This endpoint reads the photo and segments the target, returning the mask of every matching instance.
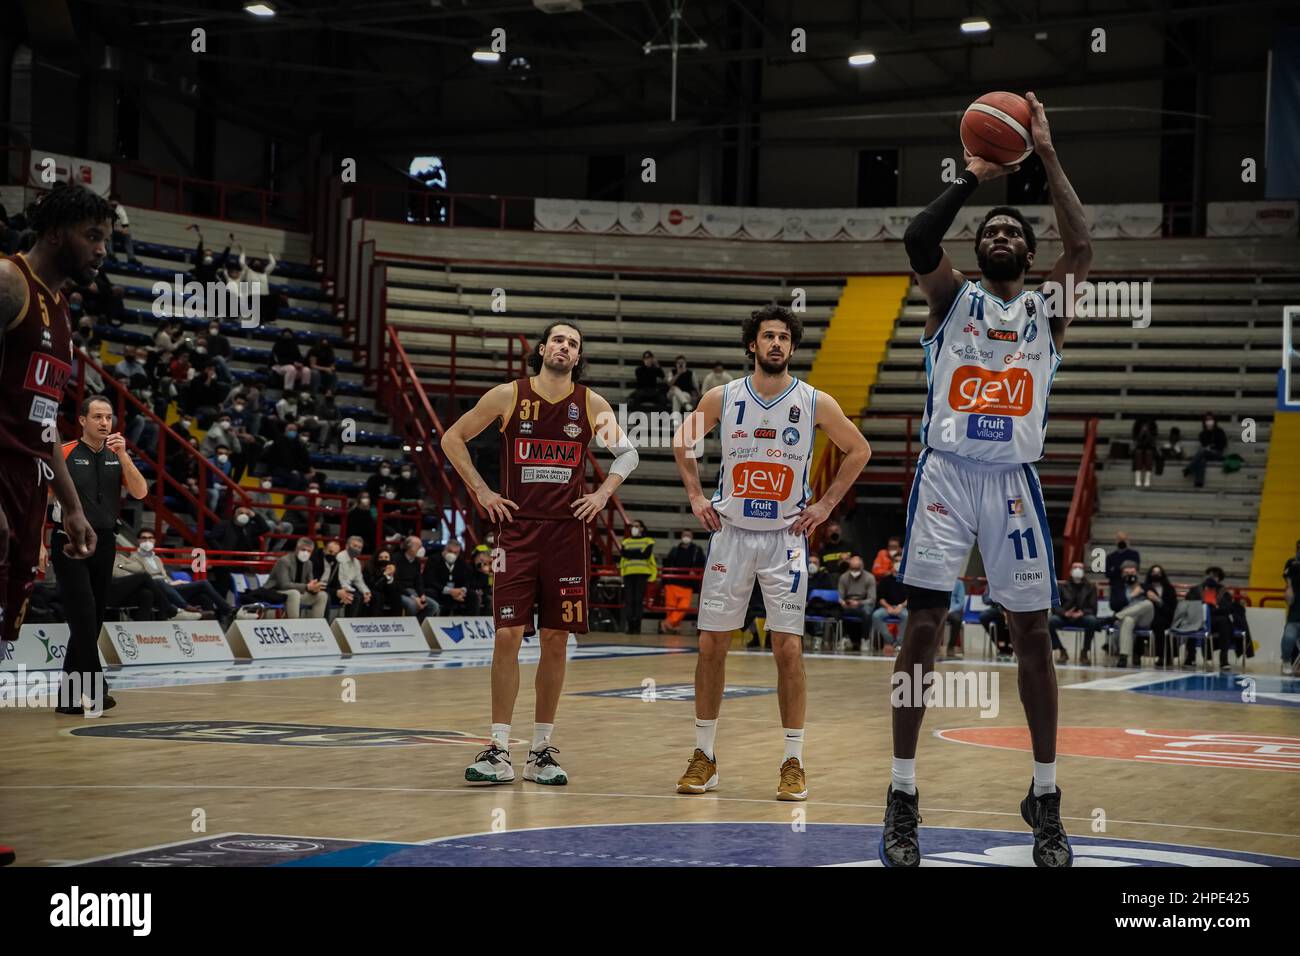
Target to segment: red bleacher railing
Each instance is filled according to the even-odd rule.
[[[440,522],[447,520],[449,513],[458,517],[465,527],[467,546],[477,545],[479,537],[474,518],[478,512],[478,505],[466,486],[457,479],[454,483],[449,478],[441,455],[436,448],[441,442],[445,429],[414,369],[395,329],[390,326],[386,328],[387,339],[383,374],[379,386],[379,397],[390,417],[411,448],[411,457],[421,477],[424,488],[437,507]]]
[[[518,333],[487,330],[463,333],[447,331],[406,324],[393,324],[386,327],[393,332],[435,336],[449,340],[446,361],[421,357],[411,359],[408,352],[408,362],[419,378],[422,387],[426,393],[446,396],[451,414],[448,424],[452,424],[459,413],[459,397],[479,397],[487,391],[484,387],[465,383],[464,376],[468,373],[486,373],[495,379],[511,380],[528,375],[527,359],[531,348],[526,336]],[[504,340],[504,370],[500,363],[468,362],[458,356],[458,343],[467,339],[483,344],[488,340]]]
[[[147,462],[152,467],[151,490],[145,501],[155,514],[154,532],[161,537],[164,523],[190,545],[204,546],[206,532],[228,512],[233,502],[252,507],[247,491],[231,479],[165,423],[152,409],[139,400],[109,371],[88,355],[78,351],[74,356],[76,369],[66,392],[74,401],[74,409],[78,411],[87,393],[86,372],[88,368],[96,372],[105,383],[105,396],[113,403],[118,429],[124,431],[128,408],[143,416],[158,430],[157,450],[151,453],[127,439],[127,448],[134,458]],[[170,451],[177,451],[197,467],[198,495],[193,494],[183,480],[172,476],[165,465]],[[169,494],[187,504],[193,515],[193,524],[187,521],[184,514],[167,505],[166,498]],[[208,505],[208,489],[215,487],[223,489],[219,514]],[[76,422],[64,420],[62,430],[70,437],[79,434]]]
[[[1097,500],[1096,450],[1099,419],[1090,417],[1085,426],[1085,436],[1083,453],[1080,462],[1065,528],[1063,548],[1063,567],[1068,568],[1076,561],[1081,561],[1089,538],[1091,522]]]

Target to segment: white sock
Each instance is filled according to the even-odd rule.
[[[897,791],[911,795],[917,794],[915,768],[916,762],[915,758],[905,759],[894,757],[892,761],[891,778],[892,787]]]
[[[548,745],[554,729],[554,723],[535,723],[534,735],[531,750],[535,752],[540,752]]]
[[[1033,761],[1033,790],[1035,796],[1039,796],[1056,793],[1056,762],[1044,763]]]
[[[1144,487],[1150,487],[1151,477],[1152,472],[1148,470],[1143,473],[1143,483]]]
[[[702,750],[710,760],[715,759],[714,747],[717,727],[717,719],[709,720],[702,720],[697,717],[695,721],[697,749]]]
[[[1142,473],[1139,471],[1134,473],[1134,483],[1135,487],[1141,487],[1141,477]]]
[[[491,735],[493,744],[500,749],[508,751],[511,725],[507,723],[492,723]]]
[[[799,760],[802,767],[802,755],[805,733],[803,728],[797,729],[783,728],[785,751],[783,760],[793,757]]]

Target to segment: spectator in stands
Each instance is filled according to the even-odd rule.
[[[423,497],[418,477],[414,473],[412,465],[408,462],[402,462],[396,483],[396,489],[399,499],[406,501],[419,501]]]
[[[230,451],[232,469],[230,475],[233,481],[240,482],[247,468],[257,463],[260,446],[248,433],[237,431],[231,411],[223,410],[207,432],[201,445],[201,449],[205,455],[215,453],[217,445],[225,445]],[[247,446],[241,434],[247,438]]]
[[[134,375],[147,375],[147,351],[142,348],[127,348],[123,358],[112,367],[112,374],[125,383],[129,383]]]
[[[271,532],[271,527],[266,518],[247,505],[241,505],[235,508],[233,516],[217,523],[208,534],[208,541],[213,550],[233,552],[257,552],[261,550],[260,536]],[[220,594],[226,594],[233,590],[232,573],[230,567],[217,565],[209,570],[209,577]]]
[[[143,571],[128,571],[121,567],[122,558],[118,558],[115,562],[105,601],[108,608],[134,608],[131,616],[134,621],[172,620],[180,612],[170,603],[159,596],[151,576]],[[185,614],[185,619],[197,619],[201,616],[196,612]],[[47,572],[46,581],[53,582],[52,569]]]
[[[1293,676],[1300,677],[1300,540],[1297,540],[1295,557],[1288,558],[1283,570],[1283,575],[1288,612],[1284,625],[1281,646],[1281,659],[1283,664],[1291,668]]]
[[[1218,425],[1214,414],[1207,412],[1203,418],[1203,428],[1198,437],[1200,447],[1183,471],[1183,476],[1186,477],[1190,474],[1193,478],[1195,487],[1200,488],[1204,486],[1207,461],[1222,461],[1227,447],[1227,437],[1222,428]]]
[[[312,573],[319,582],[323,590],[331,600],[337,598],[337,593],[341,588],[339,577],[338,557],[342,550],[342,546],[338,540],[332,539],[326,542],[323,547],[315,547],[311,559]]]
[[[271,370],[281,377],[285,391],[291,391],[296,388],[310,388],[312,376],[311,371],[304,363],[300,348],[296,340],[292,329],[285,327],[272,348],[272,359]],[[263,322],[267,321],[263,315]]]
[[[217,380],[215,365],[205,365],[200,373],[183,390],[181,403],[183,408],[193,414],[201,421],[207,421],[216,415],[228,388]]]
[[[1128,602],[1122,580],[1124,564],[1131,563],[1135,568],[1140,567],[1140,553],[1134,548],[1130,547],[1129,538],[1126,531],[1116,531],[1116,549],[1106,556],[1105,571],[1108,582],[1108,598],[1112,611],[1117,612]]]
[[[871,570],[877,581],[893,571],[895,564],[901,560],[901,539],[897,536],[891,536],[887,541],[887,546],[879,550],[873,562]]]
[[[1094,635],[1101,625],[1097,616],[1098,604],[1098,594],[1096,586],[1086,578],[1083,562],[1074,562],[1071,567],[1070,579],[1059,587],[1060,604],[1052,609],[1049,624],[1053,647],[1058,649],[1058,659],[1062,664],[1069,661],[1059,638],[1059,628],[1083,628],[1083,637],[1080,664],[1090,665],[1090,650]]]
[[[1253,656],[1253,649],[1244,606],[1237,601],[1231,589],[1225,585],[1225,571],[1217,565],[1206,569],[1207,580],[1213,579],[1215,586],[1212,590],[1207,588],[1203,600],[1211,605],[1211,627],[1215,634],[1215,642],[1219,649],[1221,671],[1229,670],[1228,650],[1232,649],[1237,655],[1239,660],[1244,656]]]
[[[491,556],[487,553],[476,550],[472,557],[472,569],[469,579],[469,588],[476,597],[481,614],[488,615],[493,614],[493,577],[491,569]]]
[[[693,593],[699,593],[700,577],[680,577],[664,575],[664,591],[667,610],[665,619],[660,626],[660,632],[679,634],[681,625],[691,606]],[[692,529],[683,529],[679,534],[678,545],[670,549],[663,562],[665,571],[671,568],[678,572],[702,572],[705,565],[704,551],[694,542]]]
[[[348,531],[358,537],[368,546],[372,546],[376,543],[377,533],[376,519],[369,492],[362,492],[346,515],[346,524]]]
[[[723,363],[717,362],[710,373],[704,377],[701,387],[701,394],[706,393],[715,387],[721,386],[733,380],[734,376],[724,370]]]
[[[228,396],[222,411],[229,414],[234,434],[242,444],[246,445],[245,452],[249,455],[248,466],[252,469],[256,464],[256,458],[260,456],[261,443],[257,438],[261,415],[257,410],[261,392],[254,386],[241,386]]]
[[[197,375],[197,370],[192,367],[192,351],[189,345],[180,345],[173,351],[171,360],[168,366],[168,376],[173,384],[175,396],[185,402],[187,394],[183,387]]]
[[[996,650],[996,656],[1000,659],[1008,659],[1014,656],[1014,647],[1011,640],[1004,607],[996,602],[989,602],[988,606],[979,614],[979,621],[991,638]]]
[[[907,593],[902,583],[898,580],[897,575],[901,562],[901,557],[891,572],[880,580],[877,587],[877,606],[872,615],[872,634],[890,647],[887,653],[892,655],[901,642],[905,629],[907,617]],[[887,629],[887,617],[897,617],[897,636],[892,636]]]
[[[1150,625],[1151,643],[1149,650],[1156,657],[1158,665],[1163,666],[1167,663],[1167,653],[1165,635],[1172,623],[1178,600],[1176,588],[1168,578],[1161,566],[1157,564],[1150,567],[1143,584],[1146,598],[1151,602],[1154,610],[1153,618]]]
[[[191,436],[188,427],[188,419],[182,418],[175,423],[175,430],[182,438],[184,442],[170,441],[165,461],[167,475],[176,482],[183,484],[192,481],[197,485],[199,460],[202,456],[198,448],[198,440]]]
[[[328,451],[333,439],[338,436],[338,448],[341,452],[343,447],[341,420],[341,415],[332,389],[327,389],[320,394],[316,404],[316,438],[317,444],[321,451]]]
[[[847,569],[849,559],[856,550],[854,543],[843,531],[840,522],[833,518],[827,521],[820,554],[822,566],[833,574],[839,574]]]
[[[233,234],[229,234],[227,245],[222,253],[218,257],[212,249],[205,246],[204,239],[197,224],[192,224],[186,229],[195,231],[197,238],[197,244],[191,255],[192,268],[190,274],[195,281],[205,285],[222,281],[218,273],[225,265],[234,239]]]
[[[1156,463],[1157,474],[1162,474],[1165,460],[1182,460],[1185,455],[1180,429],[1176,426],[1171,426],[1167,439],[1160,446],[1160,453],[1157,458]]]
[[[323,516],[317,509],[321,504],[319,499],[320,487],[318,482],[308,479],[304,494],[294,496],[286,501],[285,519],[292,525],[295,534],[317,537],[325,533]]]
[[[837,589],[838,583],[838,575],[833,575],[821,565],[820,557],[816,555],[810,555],[808,559],[808,591]]]
[[[957,578],[950,596],[950,605],[946,620],[948,631],[948,637],[946,655],[950,657],[958,656],[958,650],[964,657],[964,634],[966,594],[965,583],[961,578]]]
[[[304,475],[311,467],[309,450],[300,438],[297,424],[291,421],[286,424],[283,434],[268,445],[262,457],[263,464],[276,487],[294,489],[304,488],[306,484]]]
[[[275,485],[270,477],[263,477],[260,482],[260,490],[249,493],[256,508],[256,513],[266,521],[271,533],[279,535],[284,535],[292,533],[292,525],[278,513],[274,502],[272,489]]]
[[[316,544],[309,538],[303,537],[298,540],[295,550],[287,553],[277,559],[272,568],[267,586],[280,593],[285,603],[285,616],[291,619],[299,618],[305,608],[307,618],[325,618],[329,596],[315,575],[311,560]]]
[[[476,594],[470,589],[470,566],[462,559],[463,549],[459,541],[451,539],[444,546],[440,554],[427,560],[422,577],[426,594],[436,595],[442,613],[462,615],[476,615],[480,613]]]
[[[311,388],[314,393],[324,389],[333,390],[337,384],[337,361],[333,348],[327,340],[322,337],[315,342],[309,351],[307,357],[312,376]]]
[[[210,363],[217,369],[217,379],[228,387],[233,380],[228,363],[231,359],[232,351],[230,341],[222,332],[219,319],[212,319],[209,324],[206,344]]]
[[[386,489],[392,489],[396,491],[396,481],[393,477],[393,471],[391,463],[387,461],[382,461],[375,473],[367,479],[365,488],[375,502],[383,496]]]
[[[654,538],[647,535],[643,523],[635,519],[621,545],[620,572],[623,579],[625,604],[624,611],[625,633],[639,635],[644,611],[644,601],[647,584],[657,578],[657,568],[654,552]]]
[[[865,573],[863,560],[860,555],[854,554],[849,558],[848,569],[841,574],[837,583],[841,612],[845,630],[854,651],[860,651],[864,628],[867,621],[873,619],[876,597],[876,581],[873,575]]]
[[[1158,424],[1152,416],[1140,415],[1135,421],[1132,428],[1133,450],[1132,466],[1135,487],[1150,487],[1151,472],[1154,468],[1157,452]]]
[[[1139,579],[1136,565],[1127,562],[1123,568],[1121,582],[1126,601],[1123,607],[1114,615],[1119,623],[1119,653],[1117,665],[1121,668],[1127,667],[1129,655],[1133,656],[1134,665],[1138,665],[1139,659],[1134,652],[1134,633],[1136,628],[1149,628],[1154,618],[1154,604],[1147,596],[1145,589]]]
[[[131,402],[126,402],[124,434],[128,441],[152,455],[156,454],[159,431],[158,425],[150,419]],[[138,373],[130,378],[128,389],[131,395],[144,406],[152,410],[153,392],[147,375]]]
[[[224,630],[233,618],[233,610],[207,579],[188,582],[172,581],[163,563],[154,552],[156,538],[152,530],[144,529],[137,536],[137,551],[129,557],[118,557],[118,565],[125,573],[147,573],[155,583],[155,592],[161,599],[160,606],[170,605],[178,609],[177,617],[183,619],[198,619],[199,606],[206,606],[217,618]]]
[[[370,613],[375,616],[402,616],[404,609],[401,592],[396,580],[396,566],[392,561],[389,549],[384,548],[379,550],[366,567],[366,580],[372,592]]]
[[[362,562],[362,557],[365,547],[365,542],[359,535],[353,535],[348,538],[347,547],[336,556],[338,570],[336,596],[345,616],[350,617],[360,616],[363,612],[368,614],[372,612],[371,606],[373,599],[371,587],[366,579]]]
[[[274,406],[275,415],[282,423],[299,417],[301,406],[307,404],[307,393],[298,393],[286,391]]]
[[[139,262],[134,253],[129,217],[125,209],[116,193],[110,193],[109,201],[113,214],[112,233],[109,254],[111,258],[116,246],[120,243],[126,253],[129,263],[139,266]]]
[[[690,412],[698,399],[698,388],[695,377],[694,372],[688,368],[685,356],[680,355],[675,358],[675,367],[668,391],[673,413],[684,414]]]
[[[261,296],[260,310],[262,323],[273,324],[277,319],[279,300],[278,294],[273,290],[270,276],[278,262],[268,246],[266,259],[246,259],[242,244],[236,243],[239,253],[239,265],[244,275],[244,281],[248,282],[253,290],[253,294]]]
[[[635,387],[629,398],[629,406],[634,409],[651,410],[667,410],[669,406],[667,394],[667,387],[664,370],[659,365],[652,352],[647,350],[643,354],[642,364],[635,370]]]
[[[213,476],[210,476],[207,490],[208,496],[208,507],[213,511],[219,514],[228,491],[228,487]],[[209,463],[222,474],[229,478],[233,471],[230,448],[223,443],[217,446],[215,455],[208,459]]]
[[[183,322],[179,319],[174,319],[161,325],[154,337],[154,349],[158,354],[160,363],[169,364],[173,353],[183,342]]]
[[[406,613],[415,615],[421,623],[429,615],[437,616],[440,612],[437,602],[426,593],[421,572],[421,563],[426,555],[426,550],[419,537],[412,535],[405,539],[402,553],[395,559],[396,571],[396,581],[401,601]]]

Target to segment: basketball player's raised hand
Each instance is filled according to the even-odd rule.
[[[703,527],[712,532],[721,531],[721,522],[719,514],[713,507],[711,500],[703,495],[700,495],[691,499],[692,511]]]
[[[593,492],[582,496],[571,504],[571,508],[574,512],[574,517],[586,522],[590,521],[606,508],[610,495],[598,489]]]
[[[966,170],[974,174],[980,183],[1019,171],[1019,164],[1009,165],[1002,165],[994,163],[972,154],[964,149],[964,158],[966,165]]]
[[[513,522],[513,517],[509,509],[518,510],[518,505],[514,502],[503,497],[495,491],[488,490],[479,496],[479,504],[493,521]]]
[[[809,506],[802,511],[791,526],[790,531],[794,534],[805,534],[810,533],[821,524],[826,521],[830,513],[830,508],[823,502],[818,502]]]
[[[1036,152],[1042,153],[1053,149],[1049,126],[1044,106],[1032,91],[1025,94],[1031,108],[1031,134]]]

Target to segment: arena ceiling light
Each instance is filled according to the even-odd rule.
[[[490,50],[480,49],[476,49],[472,54],[472,59],[477,62],[484,63],[497,63],[500,59],[500,54]]]
[[[848,61],[849,65],[856,67],[866,66],[876,62],[876,57],[874,53],[864,52],[854,54],[849,56]]]
[[[991,28],[991,23],[986,19],[981,17],[965,19],[961,23],[961,32],[968,34],[974,34],[988,32]]]
[[[276,11],[273,5],[267,2],[246,2],[243,9],[248,13],[258,17],[268,18],[276,16]]]

